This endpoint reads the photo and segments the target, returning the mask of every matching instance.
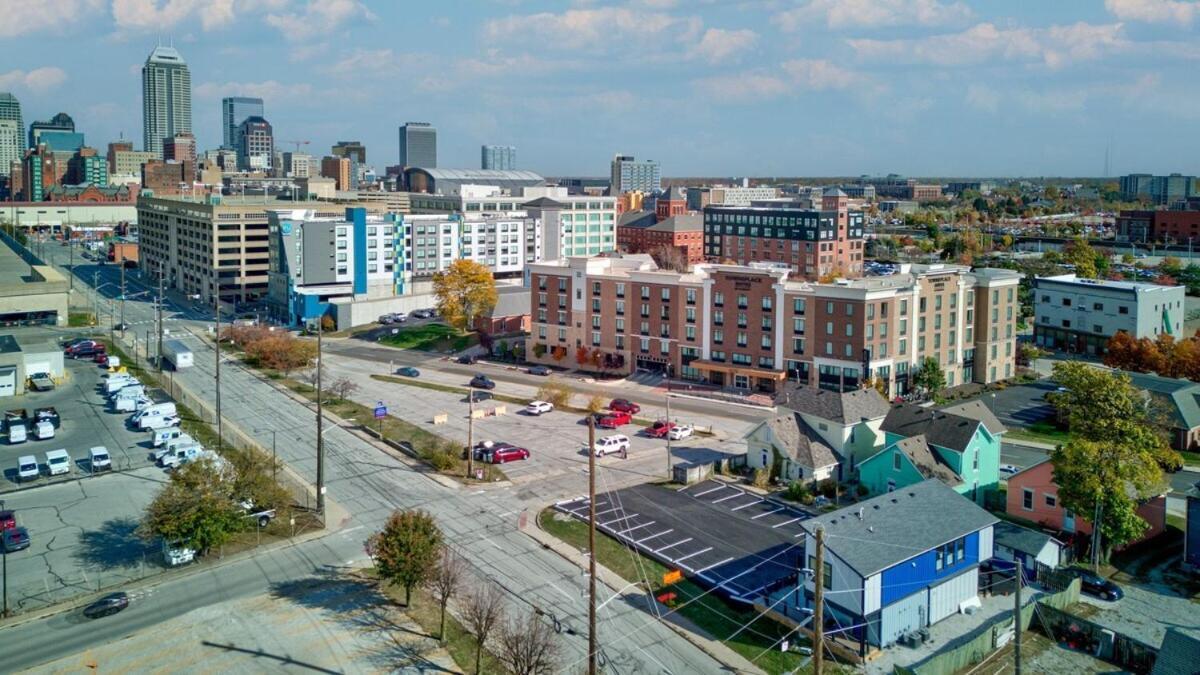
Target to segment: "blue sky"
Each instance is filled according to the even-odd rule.
[[[140,66],[159,38],[172,40],[192,67],[195,129],[202,149],[220,143],[219,100],[226,95],[261,95],[278,139],[312,140],[307,151],[319,156],[336,140],[357,139],[368,144],[368,162],[380,168],[397,160],[397,125],[407,120],[430,121],[439,128],[439,164],[477,168],[481,142],[517,145],[519,166],[549,175],[604,175],[615,152],[660,160],[665,176],[855,175],[894,172],[912,175],[1102,175],[1106,147],[1111,147],[1111,172],[1200,173],[1200,92],[1198,82],[1200,2],[1193,0],[1013,0],[982,2],[947,0],[630,0],[619,2],[476,0],[0,0],[0,86],[22,99],[26,123],[66,110],[94,145],[101,148],[121,132],[141,143]]]

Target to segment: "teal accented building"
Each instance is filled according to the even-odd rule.
[[[987,493],[998,488],[1001,438],[1005,428],[986,406],[978,400],[939,410],[903,403],[894,405],[881,424],[882,445],[875,454],[863,460],[858,466],[859,481],[874,495],[900,489],[934,477],[979,504],[983,504]]]

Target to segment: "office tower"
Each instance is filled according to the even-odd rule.
[[[12,161],[22,161],[26,149],[25,134],[20,102],[15,96],[7,92],[0,92],[0,123],[7,122],[11,123],[0,127],[0,175],[9,176]],[[16,131],[15,150],[14,156],[12,135],[14,123]]]
[[[237,132],[238,140],[238,165],[241,170],[267,170],[271,168],[274,156],[273,131],[271,125],[262,116],[252,116],[242,121]]]
[[[310,177],[312,166],[312,157],[306,154],[291,152],[284,152],[282,157],[283,161],[283,173],[284,177],[297,178],[305,178]]]
[[[346,191],[351,189],[351,174],[352,162],[350,158],[344,157],[325,156],[321,162],[321,175],[325,177],[334,179],[336,190]]]
[[[437,147],[436,130],[431,124],[423,122],[408,122],[399,128],[399,160],[401,165],[406,167],[437,168]]]
[[[190,72],[184,60],[174,48],[159,46],[148,57],[142,70],[143,98],[144,150],[161,156],[163,141],[179,133],[192,131],[192,102]]]
[[[96,149],[89,147],[83,147],[68,161],[67,183],[75,185],[94,185],[98,187],[106,187],[109,183],[108,172],[106,158],[99,155]]]
[[[483,145],[481,148],[481,169],[488,170],[514,170],[516,150],[515,146],[489,145]]]
[[[360,165],[366,165],[366,148],[360,141],[338,141],[331,149],[331,155],[338,157],[343,157],[352,158]]]
[[[661,171],[658,162],[653,160],[646,160],[638,161],[632,156],[616,155],[611,163],[610,186],[610,194],[614,196],[627,192],[636,190],[649,193],[661,190]]]
[[[63,111],[55,115],[49,120],[36,120],[31,123],[29,129],[28,147],[32,148],[43,142],[48,142],[42,140],[42,136],[48,132],[60,132],[71,134],[75,133],[75,125],[73,119]]]
[[[262,117],[264,113],[264,106],[262,98],[248,97],[227,97],[222,99],[222,112],[223,140],[222,147],[235,150],[239,145],[237,136],[238,130],[242,122],[249,117]]]
[[[196,144],[195,137],[190,133],[179,133],[172,137],[164,139],[163,153],[162,157],[164,161],[171,161],[182,162],[187,161],[196,162]]]

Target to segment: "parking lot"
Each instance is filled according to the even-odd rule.
[[[91,361],[67,359],[65,363],[67,376],[62,384],[47,392],[28,392],[23,395],[4,399],[0,404],[5,410],[24,408],[31,417],[35,409],[54,406],[62,422],[52,439],[37,440],[32,433],[24,443],[9,444],[6,437],[0,448],[0,464],[3,468],[4,481],[0,481],[0,493],[8,492],[19,488],[69,480],[80,475],[91,474],[87,452],[93,446],[105,446],[109,451],[114,469],[119,471],[152,465],[148,432],[130,430],[125,423],[130,414],[112,412],[101,387],[105,371]],[[70,475],[50,478],[45,465],[45,452],[63,448],[73,459]],[[39,462],[40,474],[36,480],[17,483],[17,458],[32,454]]]
[[[999,420],[1008,428],[1023,428],[1054,415],[1056,409],[1043,397],[1057,389],[1057,385],[1047,379],[1032,383],[1006,387],[1005,389],[989,393],[984,393],[978,400],[990,407]]]
[[[726,483],[709,480],[677,491],[653,485],[639,485],[598,495],[596,501],[597,529],[666,564],[686,572],[688,576],[737,600],[750,601],[760,592],[784,579],[795,576],[803,558],[803,531],[798,524],[809,517],[805,512],[758,496]],[[557,503],[556,509],[587,521],[590,501],[585,497]]]

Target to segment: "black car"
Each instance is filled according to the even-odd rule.
[[[457,363],[469,365],[477,363],[477,357],[473,355],[467,354],[463,354],[456,359]]]
[[[407,377],[419,377],[420,373],[418,369],[410,366],[400,367],[396,372],[400,375]]]
[[[551,370],[547,367],[542,365],[536,365],[528,368],[528,373],[532,375],[543,376],[548,376],[551,374]]]
[[[471,387],[489,390],[494,389],[496,385],[494,381],[490,380],[487,376],[481,374],[474,376],[470,382]]]
[[[100,599],[88,606],[83,610],[83,615],[88,618],[93,619],[112,615],[117,613],[129,606],[129,598],[127,594],[123,592],[118,592],[106,596]]]
[[[1120,600],[1123,596],[1123,591],[1117,584],[1094,573],[1080,568],[1069,568],[1065,571],[1071,576],[1081,580],[1081,592],[1104,600],[1113,601]]]
[[[30,538],[27,529],[21,526],[5,529],[0,535],[0,546],[6,554],[29,548],[30,544]]]

